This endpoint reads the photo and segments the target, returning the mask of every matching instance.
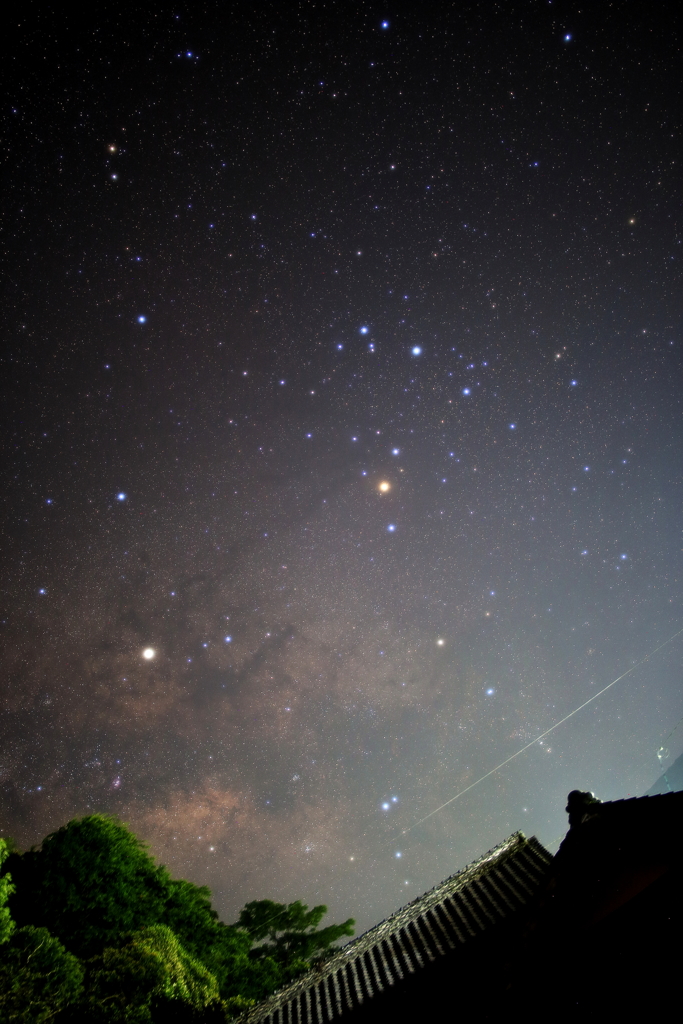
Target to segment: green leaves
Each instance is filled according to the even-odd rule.
[[[241,912],[238,923],[249,933],[255,941],[268,937],[272,943],[276,943],[278,934],[286,931],[302,932],[308,929],[315,928],[327,911],[327,907],[323,905],[318,906],[309,911],[307,906],[299,901],[286,905],[276,903],[270,900],[248,902]]]
[[[46,838],[39,851],[33,850],[21,855],[13,854],[7,859],[17,891],[10,900],[10,911],[18,923],[44,926],[75,954],[83,958],[94,955],[121,934],[162,919],[171,880],[166,868],[156,865],[142,843],[120,822],[102,815],[92,815],[71,822]]]
[[[18,1024],[40,1024],[53,1018],[57,1012],[75,1003],[81,994],[84,971],[77,958],[65,950],[61,943],[44,928],[37,928],[29,925],[16,931],[9,942],[0,951],[0,1020]]]
[[[214,976],[183,949],[178,939],[167,926],[154,925],[122,937],[117,946],[105,948],[101,954],[91,959],[87,965],[85,1008],[97,1019],[106,1024],[152,1021],[152,1006],[155,998],[181,1002],[194,1009],[201,1009],[218,999],[218,987]]]
[[[5,874],[0,880],[0,945],[8,941],[14,928],[14,923],[11,918],[9,908],[6,904],[10,896],[14,891],[15,888],[11,880],[11,875]],[[9,854],[7,844],[3,839],[0,839],[0,868]]]
[[[171,878],[165,867],[156,864],[141,841],[120,821],[98,814],[73,820],[46,838],[39,849],[11,854],[0,839],[0,987],[0,1007],[13,1007],[0,1021],[47,1021],[61,1009],[63,1024],[96,1020],[108,1024],[152,1024],[156,1021],[223,1020],[263,997],[304,971],[339,938],[353,934],[353,920],[318,929],[327,909],[323,904],[310,909],[299,900],[286,905],[267,900],[247,903],[235,926],[222,923],[210,903],[210,889]],[[15,920],[20,927],[12,936]]]
[[[267,900],[249,902],[240,914],[238,923],[255,940],[267,938],[269,942],[253,950],[252,957],[267,956],[275,960],[290,972],[294,970],[298,973],[307,967],[310,960],[326,950],[343,936],[353,936],[355,922],[351,918],[341,924],[317,930],[317,926],[327,912],[326,905],[319,905],[309,911],[308,906],[299,901],[286,905]]]

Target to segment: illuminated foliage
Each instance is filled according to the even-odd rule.
[[[309,911],[307,905],[298,900],[286,905],[267,900],[249,902],[241,912],[238,923],[256,941],[267,939],[266,943],[252,950],[252,958],[269,957],[284,967],[288,975],[292,975],[307,967],[312,959],[321,955],[343,936],[353,936],[355,922],[351,918],[339,925],[334,925],[318,930],[317,926],[327,912],[326,905],[319,905]]]
[[[135,1024],[158,1019],[186,1021],[193,1012],[203,1020],[224,1019],[261,999],[304,970],[342,936],[353,934],[353,920],[318,930],[327,908],[321,905],[310,909],[299,901],[285,905],[266,900],[248,903],[234,926],[222,923],[211,905],[209,889],[184,880],[173,880],[165,867],[156,864],[144,846],[125,825],[112,818],[97,814],[74,820],[47,837],[40,846],[23,854],[2,852],[6,858],[0,880],[0,934],[10,935],[14,918],[25,936],[40,931],[55,958],[59,949],[73,966],[78,956],[86,966],[85,994],[68,1021],[97,1020]],[[33,990],[26,981],[27,999]],[[38,984],[37,999],[43,998]]]
[[[83,969],[77,958],[65,950],[62,944],[45,929],[27,926],[17,930],[0,952],[0,1020],[9,1024],[39,1024],[53,1018],[57,1012],[75,1003],[82,991]]]
[[[218,1000],[218,985],[210,972],[184,950],[174,933],[167,926],[155,925],[123,937],[116,947],[108,947],[98,956],[89,960],[84,1005],[93,1018],[108,1023],[152,1021],[152,1010],[155,1000],[179,1001],[196,1010]]]
[[[156,865],[142,843],[120,822],[102,815],[91,815],[69,823],[44,839],[40,849],[9,856],[7,864],[17,890],[10,900],[10,911],[18,924],[33,924],[45,927],[76,955],[85,959],[99,952],[119,935],[161,920],[171,880],[166,868]]]
[[[8,873],[0,877],[0,945],[8,941],[14,928],[14,923],[11,918],[9,909],[7,905],[8,898],[14,891],[14,887],[11,880],[11,875]],[[0,868],[9,854],[7,844],[3,839],[0,839]]]

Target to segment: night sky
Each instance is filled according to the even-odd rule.
[[[27,847],[78,814],[104,810],[127,821],[174,874],[211,886],[218,911],[230,921],[248,899],[303,900],[366,928],[519,829],[554,847],[566,829],[566,792],[582,787],[607,800],[644,792],[661,772],[655,752],[683,714],[680,637],[514,762],[417,827],[406,830],[572,710],[683,627],[681,582],[682,430],[681,65],[676,23],[666,5],[526,2],[444,4],[323,2],[58,6],[19,4],[4,29],[2,124],[2,650],[0,740],[1,832]],[[683,750],[683,727],[670,741],[672,759]]]

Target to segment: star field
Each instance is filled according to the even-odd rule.
[[[14,16],[6,41],[3,121],[3,548],[0,831],[27,847],[75,815],[102,809],[125,819],[174,873],[208,885],[225,920],[250,899],[314,900],[366,928],[519,828],[551,845],[566,829],[566,792],[586,788],[607,799],[644,792],[660,772],[655,751],[683,713],[678,641],[499,773],[417,828],[403,832],[583,702],[681,627],[681,281],[679,57],[671,13],[620,2],[597,9],[549,2],[444,5],[305,3],[297,5],[163,5],[151,13],[103,4],[89,14],[33,10]]]

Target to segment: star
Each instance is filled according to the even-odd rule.
[[[384,480],[378,484],[378,489],[382,494],[387,492],[391,489],[391,485],[388,481]]]
[[[142,657],[148,661],[152,660],[156,657],[156,653],[155,649],[151,647],[146,647],[142,652]]]

